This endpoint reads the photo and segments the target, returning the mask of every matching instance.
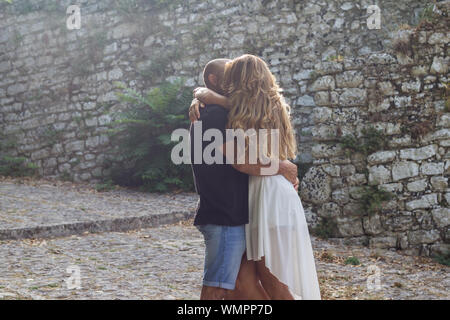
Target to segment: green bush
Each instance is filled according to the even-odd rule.
[[[11,136],[6,136],[0,133],[0,176],[22,177],[27,176],[33,176],[37,174],[37,166],[32,163],[27,163],[27,159],[24,157],[17,157],[11,156],[11,152],[17,147],[17,142],[15,137]]]
[[[419,26],[422,23],[426,22],[431,23],[435,22],[436,18],[436,15],[433,10],[434,6],[435,5],[430,3],[422,9],[423,10],[419,13],[418,22]]]
[[[444,255],[437,255],[433,257],[434,261],[435,261],[440,264],[447,266],[450,266],[450,253],[448,253]]]
[[[377,129],[373,127],[363,128],[361,132],[362,134],[360,138],[355,137],[350,135],[345,135],[341,138],[340,143],[343,148],[346,149],[347,156],[351,155],[353,150],[355,152],[360,152],[365,155],[367,155],[376,151],[382,150],[387,146],[387,141],[382,131]]]
[[[190,165],[177,165],[173,164],[170,157],[172,148],[177,142],[171,142],[171,134],[177,128],[189,128],[188,107],[192,98],[192,90],[185,87],[181,79],[171,83],[164,83],[143,95],[120,84],[115,83],[122,91],[117,94],[121,102],[126,104],[126,110],[118,114],[118,119],[112,122],[112,129],[109,131],[113,142],[118,148],[120,159],[117,163],[110,163],[111,179],[115,184],[125,186],[138,186],[141,190],[155,192],[165,192],[178,189],[187,190],[193,190],[192,171]]]
[[[60,179],[63,181],[73,181],[73,179],[71,175],[68,171],[64,171],[60,176]]]
[[[393,193],[383,190],[378,189],[377,185],[373,185],[369,186],[364,186],[361,192],[361,199],[360,197],[359,202],[362,208],[360,213],[363,215],[372,215],[381,211],[383,201],[384,202],[393,199],[394,195]]]
[[[328,218],[324,217],[312,231],[313,234],[323,239],[327,239],[336,235],[338,230],[337,229],[337,225],[336,221],[331,218]]]
[[[0,175],[4,176],[19,177],[29,176],[33,176],[37,174],[37,168],[38,168],[35,164],[31,163],[26,163],[26,158],[22,157],[12,157],[7,155],[0,158]]]
[[[354,265],[360,265],[360,262],[358,258],[353,256],[352,257],[348,257],[345,261],[344,263],[347,265],[349,264]]]
[[[107,180],[101,183],[95,184],[97,185],[95,187],[96,191],[101,192],[110,191],[115,189],[115,186],[112,180],[110,179]]]

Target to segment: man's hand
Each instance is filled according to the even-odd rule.
[[[295,190],[298,192],[299,184],[300,183],[298,178],[297,176],[296,183],[294,185]]]
[[[297,176],[298,175],[297,166],[293,163],[287,160],[284,160],[279,162],[279,174],[283,175],[286,179],[290,181],[294,186],[297,182],[298,179]]]
[[[202,109],[206,105],[196,98],[194,98],[189,108],[189,118],[191,122],[194,122],[200,119],[200,106]]]

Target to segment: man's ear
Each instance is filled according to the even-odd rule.
[[[211,84],[216,87],[217,87],[217,84],[218,80],[216,76],[217,75],[215,75],[211,73],[211,74],[208,75],[208,79]]]

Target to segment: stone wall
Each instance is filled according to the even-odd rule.
[[[412,253],[429,253],[447,248],[443,243],[448,240],[448,196],[447,177],[449,170],[449,120],[441,83],[448,83],[448,45],[447,16],[442,16],[441,24],[426,25],[417,34],[400,25],[416,25],[425,3],[421,0],[389,1],[322,1],[265,1],[260,0],[238,1],[156,1],[150,0],[60,1],[58,6],[44,0],[17,1],[13,11],[10,5],[0,4],[0,133],[18,142],[12,153],[26,157],[39,166],[41,174],[48,176],[70,175],[74,180],[98,181],[110,173],[102,166],[105,158],[114,158],[114,149],[106,133],[115,111],[122,109],[115,94],[114,80],[141,91],[146,90],[166,79],[183,76],[188,86],[201,85],[200,72],[207,61],[217,57],[235,57],[244,53],[257,54],[266,60],[277,77],[291,106],[300,149],[297,161],[305,174],[302,182],[301,195],[312,226],[323,224],[325,219],[337,223],[336,235],[378,246],[407,249]],[[347,156],[338,142],[345,134],[361,135],[361,129],[371,124],[380,129],[389,143],[387,148],[365,156],[357,153]],[[382,213],[365,217],[355,213],[358,202],[357,188],[365,184],[382,186],[396,193],[396,199],[388,202]],[[65,8],[74,2],[81,6],[82,21],[81,30],[67,30]],[[381,9],[381,30],[368,30],[366,6],[376,3]],[[425,117],[428,121],[422,136],[421,124]]]
[[[392,50],[362,55],[355,58],[344,58],[340,61],[320,62],[314,66],[315,78],[307,89],[313,109],[312,114],[314,125],[311,130],[313,165],[306,173],[301,184],[301,199],[311,205],[310,223],[317,217],[320,224],[327,220],[328,228],[335,224],[336,228],[335,234],[351,242],[368,243],[372,247],[394,248],[403,249],[412,254],[445,254],[449,251],[450,193],[448,186],[448,176],[450,172],[450,106],[445,87],[448,83],[449,69],[448,45],[450,35],[446,17],[439,22],[424,24],[417,28],[404,27],[392,35]],[[365,185],[376,186],[376,190],[385,190],[392,193],[393,199],[383,203],[380,211],[369,214],[361,203],[361,193]],[[363,140],[365,136],[363,129],[370,127],[378,129],[380,143],[375,143],[376,149],[358,153],[358,146],[347,148],[340,143],[346,135],[357,137],[356,143],[374,144],[370,139]]]

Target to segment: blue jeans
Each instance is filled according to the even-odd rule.
[[[205,242],[205,259],[203,281],[203,286],[217,287],[234,290],[237,277],[240,268],[242,257],[246,248],[245,225],[235,226],[226,226],[207,224],[209,225],[198,225],[197,228],[203,234]]]

